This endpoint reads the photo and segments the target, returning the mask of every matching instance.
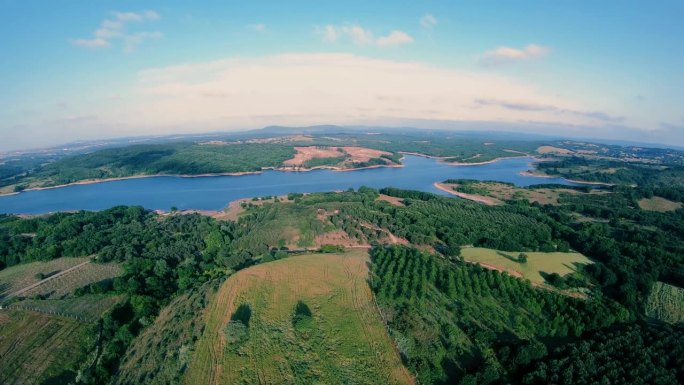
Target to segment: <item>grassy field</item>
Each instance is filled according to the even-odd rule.
[[[412,383],[411,376],[401,363],[377,311],[366,280],[368,274],[367,255],[364,251],[344,254],[321,254],[296,256],[252,267],[237,273],[225,282],[207,309],[205,331],[196,346],[192,362],[184,379],[186,384],[321,383]]]
[[[660,197],[655,196],[651,198],[646,198],[639,200],[638,204],[641,209],[647,211],[665,212],[672,211],[676,210],[682,207],[682,203],[678,202],[674,202]]]
[[[64,369],[71,367],[79,363],[84,359],[82,349],[89,344],[89,332],[91,324],[83,323],[67,317],[52,316],[40,313],[15,309],[2,309],[0,313],[0,383],[5,385],[16,384],[67,383],[57,379],[64,374]]]
[[[41,284],[21,293],[20,297],[28,298],[39,295],[45,298],[57,299],[69,296],[75,289],[89,284],[118,276],[122,273],[121,267],[114,263],[101,264],[95,263],[88,263],[66,274],[48,280]],[[40,277],[48,278],[89,260],[89,257],[77,258],[69,258],[65,257],[46,262],[35,262],[14,266],[0,271],[0,298],[27,287],[41,281]]]
[[[59,258],[54,260],[48,261],[33,262],[14,266],[4,269],[0,271],[0,297],[34,284],[42,280],[36,275],[41,274],[45,276],[53,275],[89,260],[88,256],[81,258]]]
[[[478,263],[486,267],[491,267],[511,273],[513,275],[528,279],[535,284],[543,284],[545,281],[541,273],[557,273],[562,276],[571,273],[577,269],[576,264],[587,264],[592,263],[588,258],[579,253],[543,252],[526,252],[528,259],[526,263],[521,263],[514,261],[520,253],[514,252],[504,252],[496,250],[484,248],[473,247],[471,248],[462,248],[461,253],[465,261]]]
[[[684,289],[660,282],[656,282],[653,287],[646,306],[646,315],[670,323],[684,322]]]

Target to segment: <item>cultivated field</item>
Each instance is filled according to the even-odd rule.
[[[473,247],[471,248],[462,248],[461,254],[465,261],[477,263],[487,268],[493,268],[502,271],[506,271],[512,275],[528,279],[534,284],[543,284],[545,281],[541,273],[557,273],[562,276],[577,270],[576,264],[588,264],[592,263],[589,259],[580,253],[544,252],[525,252],[528,258],[526,263],[520,263],[515,261],[520,253],[516,252],[504,252],[496,250],[484,248]]]
[[[82,349],[90,343],[88,335],[92,325],[80,322],[72,318],[46,315],[41,313],[15,309],[2,309],[0,313],[0,383],[6,385],[21,384],[66,383],[64,370],[84,360]]]
[[[62,298],[72,293],[75,289],[89,284],[118,276],[122,273],[120,266],[114,263],[101,264],[95,263],[87,263],[90,258],[85,257],[81,258],[61,258],[46,262],[35,262],[27,264],[14,266],[0,271],[0,298],[13,296],[26,298],[38,295],[53,299]]]
[[[655,197],[642,199],[638,202],[640,209],[648,211],[665,212],[672,211],[676,210],[682,207],[682,203],[678,202],[671,201],[661,197],[653,196]]]
[[[363,384],[392,383],[412,383],[411,376],[401,363],[377,311],[367,281],[367,255],[364,251],[344,254],[321,254],[296,256],[252,267],[237,273],[225,282],[206,311],[206,328],[196,347],[191,365],[183,381],[188,384],[346,383]]]
[[[0,298],[8,294],[27,287],[33,284],[40,282],[42,280],[36,275],[41,274],[47,277],[81,264],[89,260],[86,256],[82,258],[63,258],[42,262],[33,262],[10,267],[0,271]]]
[[[646,315],[670,323],[684,322],[684,289],[661,282],[656,282],[653,287],[646,306]]]

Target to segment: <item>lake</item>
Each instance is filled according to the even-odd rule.
[[[0,213],[27,214],[37,214],[60,211],[79,210],[100,210],[119,205],[140,205],[149,209],[159,209],[167,211],[173,206],[182,209],[219,210],[235,199],[273,195],[282,195],[292,192],[316,192],[342,190],[364,186],[376,188],[393,187],[431,192],[442,195],[449,195],[433,187],[433,183],[449,179],[472,179],[510,182],[520,186],[545,183],[574,184],[562,179],[521,176],[520,172],[531,168],[532,158],[521,158],[505,159],[484,165],[464,166],[451,166],[430,158],[406,155],[403,168],[381,168],[342,172],[327,170],[317,170],[306,172],[286,172],[267,170],[262,173],[237,176],[183,177],[165,176],[122,180],[23,192],[19,194],[0,197]]]

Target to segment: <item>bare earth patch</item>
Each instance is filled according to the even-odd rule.
[[[403,199],[382,194],[380,194],[378,199],[384,201],[388,202],[393,205],[402,207],[405,206],[403,202]]]
[[[551,153],[560,154],[571,154],[574,152],[572,151],[567,149],[551,146],[542,146],[536,149],[536,151],[541,154],[547,154]]]
[[[309,161],[313,159],[321,159],[346,157],[343,161],[336,165],[326,167],[340,170],[352,168],[355,164],[364,163],[374,159],[380,158],[384,155],[392,155],[389,152],[354,146],[337,147],[333,146],[329,147],[325,146],[295,146],[296,153],[292,159],[286,160],[283,164],[285,171],[294,168],[301,168]],[[395,165],[389,160],[382,158],[388,166]]]
[[[293,147],[297,152],[292,159],[286,160],[283,164],[286,166],[301,166],[306,163],[306,162],[316,158],[334,158],[346,155],[340,147],[328,147],[308,146],[306,147]]]

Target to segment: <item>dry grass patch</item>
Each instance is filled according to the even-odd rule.
[[[206,311],[206,327],[199,341],[184,382],[188,384],[291,383],[352,383],[365,384],[388,383],[411,383],[412,379],[394,348],[375,306],[367,280],[368,272],[366,252],[358,253],[304,255],[292,257],[252,267],[238,272],[225,282]],[[307,311],[299,312],[300,307]],[[297,305],[301,301],[305,306]]]
[[[522,277],[530,280],[533,284],[542,285],[545,281],[541,273],[556,273],[563,276],[573,272],[577,270],[577,264],[585,265],[593,262],[580,253],[572,252],[568,253],[556,252],[525,252],[527,259],[527,263],[520,263],[515,261],[520,253],[516,252],[504,252],[497,250],[485,248],[473,247],[471,248],[463,248],[460,253],[465,261],[481,264],[485,267],[509,272],[513,275]]]
[[[665,212],[674,211],[682,207],[682,203],[678,202],[671,201],[661,197],[655,196],[651,198],[646,198],[639,200],[638,204],[641,209],[646,211]]]

